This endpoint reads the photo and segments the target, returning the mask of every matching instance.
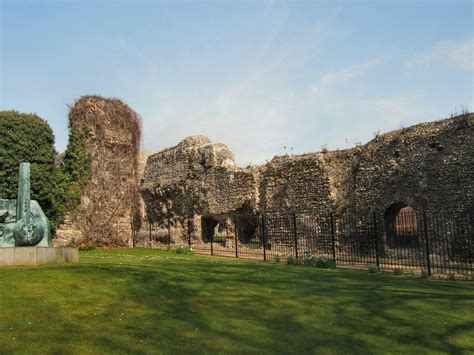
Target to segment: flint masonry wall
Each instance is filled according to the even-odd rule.
[[[353,167],[352,176],[354,182],[352,190],[347,194],[352,205],[359,209],[373,207],[383,210],[396,203],[403,202],[417,208],[424,208],[428,210],[442,212],[465,211],[472,207],[473,196],[474,156],[473,114],[461,117],[423,124],[385,134],[376,138],[363,147],[357,155],[358,159]]]
[[[261,192],[259,204],[261,210],[278,212],[284,210],[288,212],[293,212],[313,210],[326,210],[332,208],[331,183],[322,154],[315,153],[298,156],[278,157],[273,159],[270,163],[266,164],[262,170],[261,184],[259,188]]]
[[[162,225],[165,230],[170,223],[174,235],[178,238],[187,238],[190,232],[194,233],[196,238],[200,238],[201,216],[211,217],[226,225],[232,213],[240,209],[256,209],[256,174],[250,169],[242,169],[235,166],[234,161],[234,156],[224,144],[212,144],[208,138],[203,136],[188,137],[175,147],[169,148],[148,157],[144,175],[141,186],[141,194],[145,203],[146,212],[145,229],[142,233],[146,233],[147,222],[152,222]]]
[[[194,239],[201,239],[201,219],[210,217],[226,227],[232,224],[232,218],[237,217],[240,224],[254,225],[260,212],[300,212],[335,213],[347,210],[360,212],[374,210],[383,212],[395,203],[436,211],[465,211],[472,208],[473,195],[474,149],[473,126],[474,114],[422,124],[378,136],[369,143],[345,150],[276,157],[265,165],[243,169],[235,166],[232,153],[223,144],[212,144],[208,138],[201,136],[188,138],[176,146],[150,156],[146,165],[141,191],[149,218],[159,225],[165,225],[170,219],[173,227],[173,235],[185,240],[191,233]]]

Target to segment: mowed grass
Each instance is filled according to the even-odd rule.
[[[432,280],[345,270],[322,270],[304,267],[191,255],[180,255],[167,251],[144,249],[118,249],[81,252],[81,262],[77,264],[53,264],[36,267],[0,267],[0,353],[158,353],[318,353],[418,353],[474,353],[474,284],[470,282]]]

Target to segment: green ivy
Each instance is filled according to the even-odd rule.
[[[67,212],[73,210],[80,202],[82,194],[90,179],[90,157],[87,151],[86,146],[87,130],[74,128],[70,119],[69,126],[69,142],[61,162],[54,171],[52,192],[56,215],[54,217],[51,222],[52,228],[55,229],[62,223]]]

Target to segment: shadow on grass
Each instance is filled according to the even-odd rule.
[[[30,283],[30,289],[41,288],[42,277],[58,285],[52,295],[47,291],[32,294],[19,301],[6,291],[0,292],[10,302],[5,306],[18,307],[36,304],[39,318],[43,318],[46,327],[26,334],[27,349],[41,349],[41,341],[35,340],[40,337],[48,342],[50,351],[94,352],[101,351],[132,353],[167,352],[200,352],[365,353],[431,351],[455,353],[474,351],[474,346],[469,336],[474,328],[474,316],[465,310],[474,307],[473,284],[394,277],[342,270],[322,270],[247,262],[233,262],[190,256],[138,261],[132,259],[121,259],[115,255],[115,259],[89,259],[78,265],[60,265],[43,267],[41,277],[35,279],[35,269],[23,269],[15,275]],[[6,323],[0,330],[8,335],[13,334]],[[4,350],[22,349],[9,342]],[[20,287],[17,292],[28,292],[28,288]],[[22,319],[27,315],[20,313]]]

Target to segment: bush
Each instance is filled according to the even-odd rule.
[[[308,266],[310,266],[318,268],[335,268],[335,262],[332,258],[321,256],[317,256],[311,255],[309,252],[305,252],[303,260],[303,265]]]
[[[279,255],[275,255],[277,256],[274,256],[273,261],[273,263],[278,264],[281,262],[281,257]]]
[[[16,199],[19,173],[19,163],[24,162],[31,162],[31,198],[37,200],[48,218],[53,221],[56,214],[56,207],[52,198],[55,153],[54,144],[54,133],[47,122],[35,114],[28,114],[15,111],[0,111],[0,129],[3,135],[0,147],[0,198],[9,199]]]
[[[401,275],[403,274],[403,270],[400,268],[396,268],[393,270],[393,274],[396,275]]]
[[[314,256],[312,256],[309,252],[305,252],[304,254],[303,261],[303,265],[308,266],[313,266],[314,264]]]
[[[188,254],[192,253],[192,251],[189,247],[185,246],[187,247],[181,246],[177,246],[179,247],[171,248],[170,250],[175,253],[178,254]]]
[[[80,132],[70,127],[70,133],[68,146],[63,156],[59,156],[62,161],[59,166],[55,167],[56,152],[54,148],[54,133],[46,121],[35,114],[28,114],[15,111],[0,111],[0,129],[4,135],[0,149],[0,198],[17,199],[18,170],[20,162],[31,162],[31,198],[38,201],[50,222],[51,230],[54,235],[56,229],[63,221],[66,213],[79,204],[82,193],[89,180],[90,160],[86,150],[85,144],[87,132]]]
[[[376,265],[373,264],[369,265],[368,269],[369,273],[378,273],[380,271],[378,266]]]
[[[313,266],[317,268],[324,268],[326,269],[331,268],[335,268],[335,262],[332,258],[324,257],[317,257],[314,260],[314,262]]]
[[[298,259],[294,256],[292,255],[290,255],[286,257],[286,263],[289,265],[300,265],[300,263],[299,259]]]

